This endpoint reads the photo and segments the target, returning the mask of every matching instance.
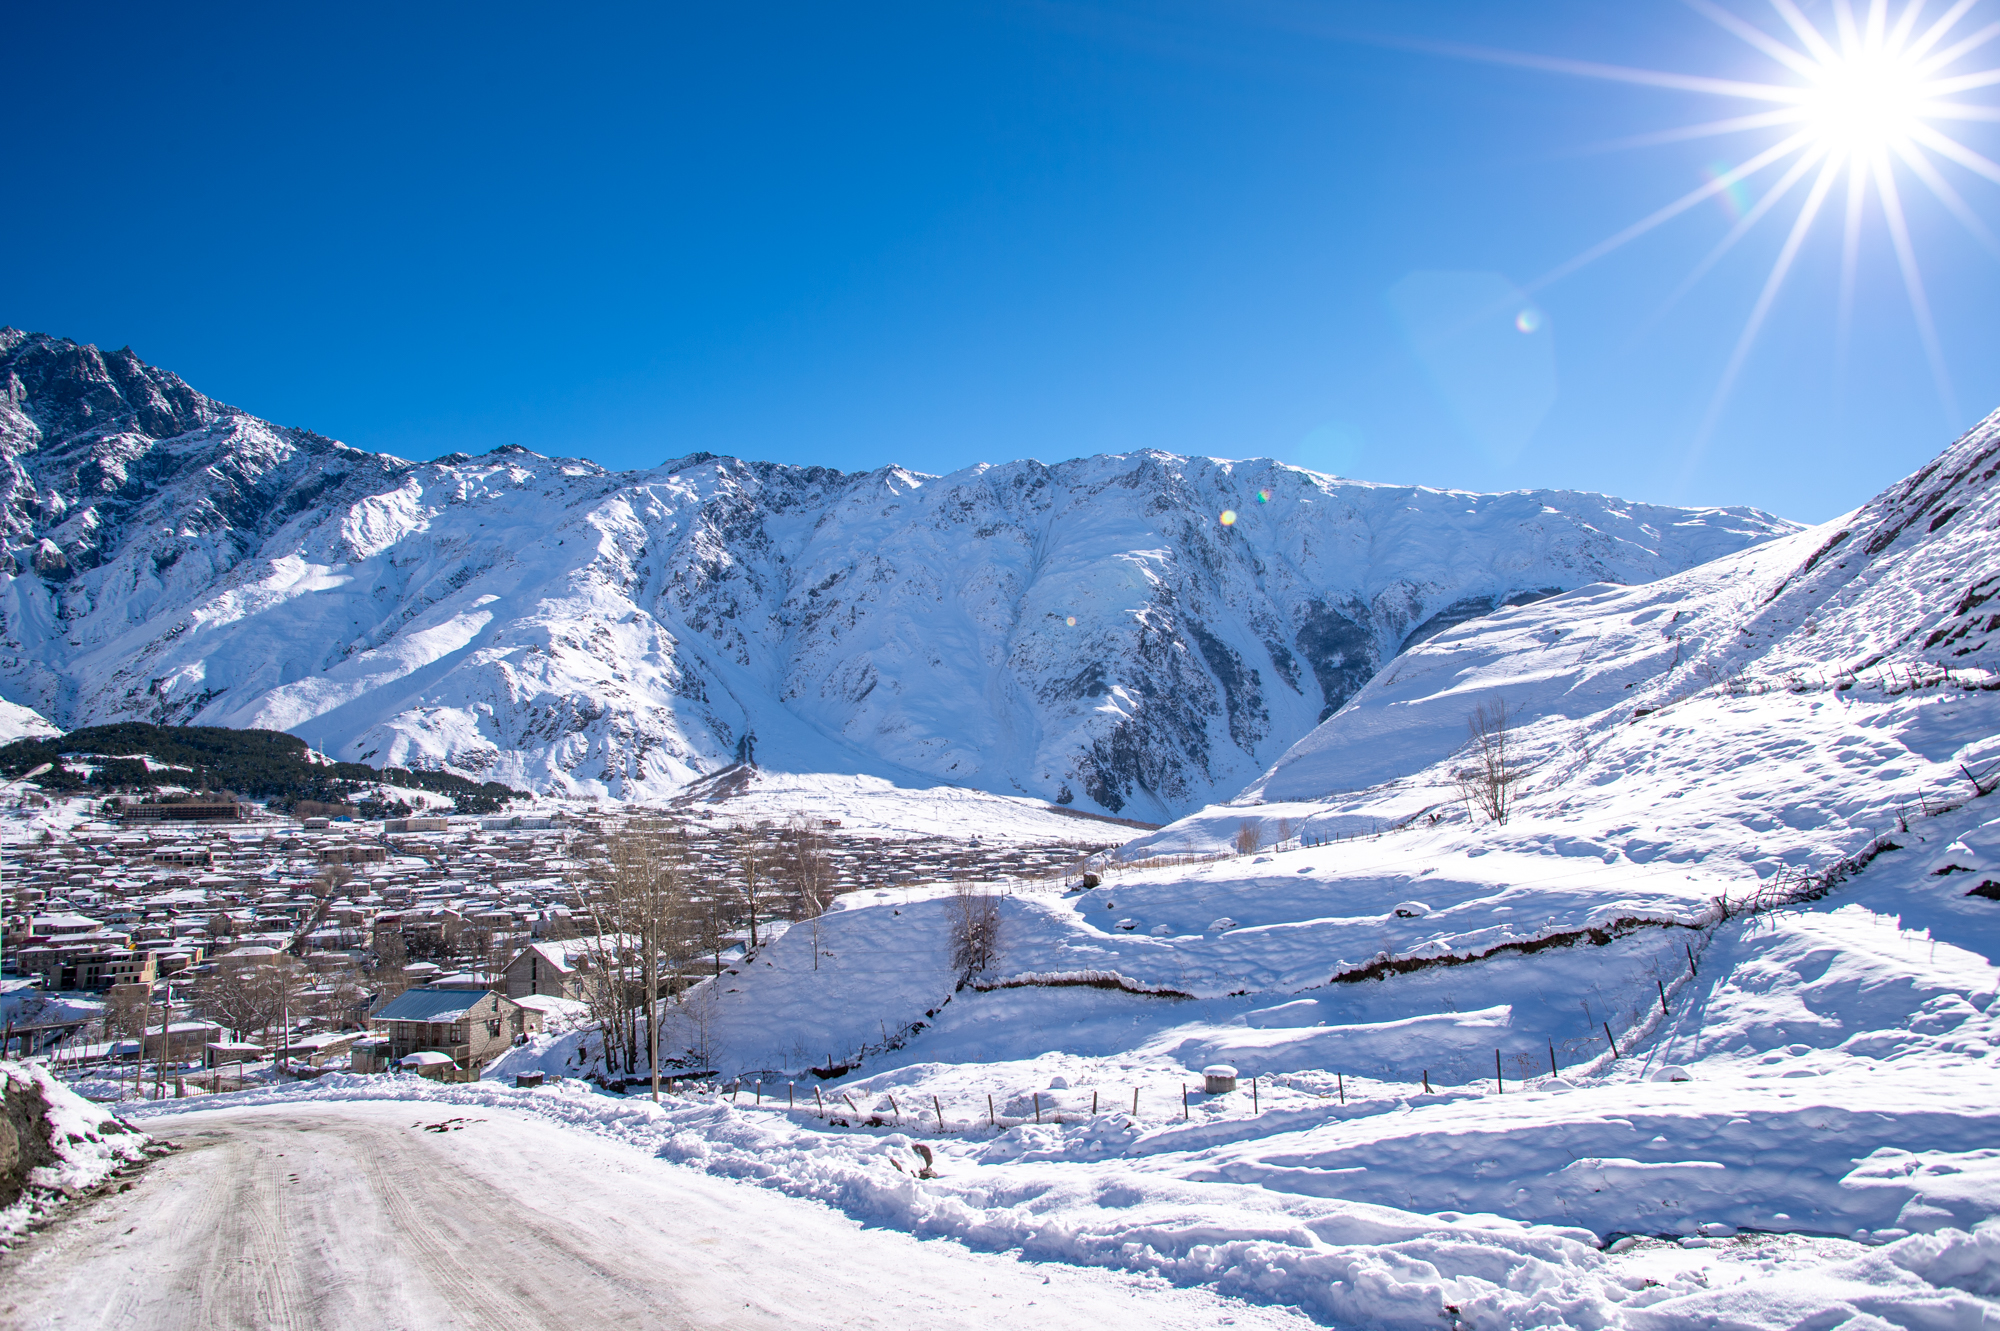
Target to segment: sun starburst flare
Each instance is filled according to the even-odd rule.
[[[2000,121],[2000,107],[1963,97],[2000,83],[2000,68],[1965,70],[1966,63],[2000,36],[2000,21],[1974,28],[1966,20],[1984,0],[1955,0],[1932,17],[1929,0],[1909,0],[1893,13],[1890,0],[1831,0],[1832,31],[1823,30],[1791,0],[1767,0],[1776,21],[1771,31],[1709,0],[1684,0],[1696,11],[1776,63],[1782,81],[1745,81],[1457,46],[1430,48],[1466,58],[1759,103],[1756,111],[1640,136],[1614,146],[1633,147],[1752,132],[1776,132],[1778,140],[1647,216],[1581,252],[1528,285],[1532,292],[1568,276],[1704,202],[1759,176],[1775,179],[1667,301],[1670,307],[1767,216],[1805,187],[1787,234],[1732,350],[1695,439],[1697,455],[1711,433],[1802,247],[1837,190],[1843,226],[1837,337],[1843,350],[1849,337],[1861,240],[1872,202],[1889,241],[1941,404],[1957,424],[1957,403],[1908,223],[1901,178],[1913,178],[1983,246],[2000,257],[2000,240],[1949,179],[1954,170],[2000,185],[2000,165],[1945,131],[1954,122]]]

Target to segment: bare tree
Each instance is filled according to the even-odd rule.
[[[587,950],[593,961],[578,979],[578,992],[600,1034],[600,1056],[607,1071],[617,1070],[617,1054],[625,1027],[625,1016],[630,995],[622,969],[606,969],[596,963],[597,938],[587,935]],[[580,1047],[580,1054],[587,1055],[589,1046],[586,1040]]]
[[[196,990],[196,1001],[204,1012],[239,1038],[260,1031],[268,1038],[269,1028],[300,1000],[305,987],[304,970],[295,959],[280,954],[272,959],[224,967],[203,980]]]
[[[120,984],[112,986],[108,994],[104,1018],[107,1035],[119,1037],[142,1035],[151,999],[151,986],[140,984]]]
[[[1001,936],[1001,917],[997,901],[989,890],[968,880],[955,883],[949,916],[950,938],[950,964],[959,977],[957,987],[962,988],[974,976],[984,971],[996,956]]]
[[[484,978],[487,970],[491,963],[496,941],[495,932],[485,925],[472,925],[463,930],[459,937],[459,949],[466,960],[479,970]]]
[[[832,858],[826,838],[804,814],[794,814],[785,830],[780,864],[788,908],[793,918],[806,924],[810,931],[814,970],[818,969],[821,951],[821,918],[831,904],[836,880]]]
[[[608,1050],[613,1033],[624,1036],[627,1069],[637,1066],[637,999],[644,1004],[647,1037],[647,1060],[654,1098],[658,1099],[660,1076],[660,1000],[664,977],[676,987],[703,943],[691,896],[683,839],[675,825],[660,820],[633,820],[609,843],[607,858],[585,897],[593,928],[591,943],[596,972],[590,991],[604,1010],[599,1021],[605,1029]],[[637,995],[632,994],[627,978],[637,978]]]
[[[364,968],[364,974],[371,988],[385,1001],[404,991],[408,986],[404,969],[410,962],[403,935],[398,925],[376,930],[371,944],[372,963]]]
[[[1234,841],[1236,852],[1240,855],[1254,854],[1261,847],[1261,837],[1259,828],[1255,820],[1241,820]]]
[[[402,944],[406,957],[412,961],[434,961],[448,954],[443,926],[404,930],[401,934]]]
[[[734,830],[737,873],[748,923],[748,948],[753,951],[759,946],[759,919],[769,913],[768,899],[772,890],[769,881],[769,863],[772,852],[754,829],[738,825]]]
[[[1454,783],[1468,807],[1495,823],[1504,824],[1518,797],[1516,786],[1528,773],[1516,754],[1512,732],[1512,721],[1503,700],[1496,698],[1479,706],[1468,718],[1470,765],[1453,772]]]
[[[315,990],[312,996],[314,1013],[337,1028],[346,1029],[355,1026],[359,1023],[363,994],[358,973],[351,967],[344,967],[329,973],[325,987]]]

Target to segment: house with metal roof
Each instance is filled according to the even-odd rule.
[[[490,990],[419,987],[404,991],[375,1013],[371,1023],[389,1037],[388,1062],[395,1066],[414,1053],[435,1053],[447,1056],[461,1076],[476,1077],[479,1068],[510,1046],[515,1040],[540,1031],[542,1016]]]

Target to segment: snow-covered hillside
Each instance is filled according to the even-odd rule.
[[[1266,461],[1233,463],[1155,453],[983,466],[939,479],[894,467],[859,475],[695,455],[635,474],[513,449],[416,465],[248,417],[131,355],[0,330],[0,525],[0,690],[64,727],[126,719],[286,728],[347,759],[453,769],[543,790],[656,797],[744,756],[778,772],[851,774],[916,787],[950,784],[1156,821],[1235,793],[1405,647],[1478,614],[1584,584],[1647,582],[1795,529],[1753,509],[1668,509],[1568,491],[1479,495],[1340,480]]]
[[[2000,621],[1989,604],[2000,592],[2000,412],[1916,474],[1845,517],[1641,588],[1588,587],[1441,634],[1404,655],[1234,801],[1129,849],[1136,855],[1151,845],[1220,844],[1246,817],[1308,819],[1307,833],[1350,832],[1419,817],[1462,822],[1471,815],[1454,797],[1452,774],[1468,764],[1468,716],[1480,703],[1504,702],[1516,720],[1519,757],[1527,770],[1507,839],[1513,845],[1586,839],[1606,856],[1730,864],[1729,873],[1767,876],[1783,865],[1814,865],[1853,851],[1928,804],[1965,798],[2000,754]]]

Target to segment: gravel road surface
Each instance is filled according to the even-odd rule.
[[[531,1328],[566,1331],[752,1327],[1086,1328],[1307,1327],[1304,1318],[1122,1275],[1014,1259],[864,1226],[828,1208],[656,1161],[634,1150],[518,1115],[411,1102],[281,1106],[189,1112],[146,1125],[185,1148],[147,1168],[130,1191],[96,1200],[0,1261],[0,1325],[9,1328],[287,1329],[296,1328]]]

